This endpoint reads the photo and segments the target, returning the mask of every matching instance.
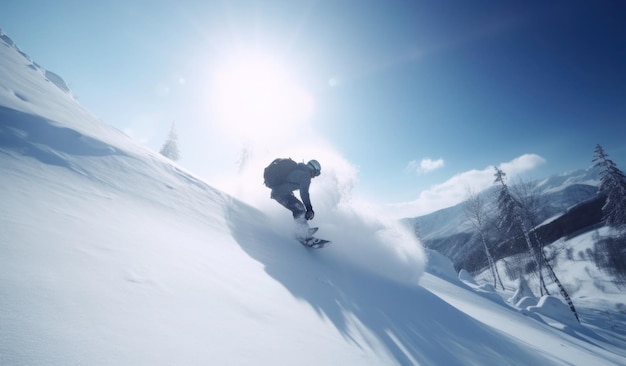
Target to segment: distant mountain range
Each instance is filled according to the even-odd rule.
[[[552,176],[548,178],[527,183],[540,198],[537,216],[539,224],[537,230],[546,245],[562,237],[591,230],[601,225],[603,198],[597,195],[599,184],[599,169],[589,168]],[[487,265],[487,260],[478,234],[468,222],[464,210],[465,203],[463,203],[422,216],[406,219],[407,223],[416,229],[425,247],[433,249],[450,258],[458,270],[478,271]],[[495,223],[498,214],[494,204],[498,187],[494,186],[480,194],[486,204],[485,211],[488,221],[488,239],[496,255],[496,259],[517,253],[525,249],[525,245],[515,245],[510,242],[506,244],[497,239],[499,235]],[[509,186],[514,186],[515,182],[509,182]]]

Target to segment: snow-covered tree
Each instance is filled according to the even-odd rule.
[[[567,303],[578,321],[578,315],[568,292],[557,276],[544,251],[544,244],[537,231],[538,222],[537,215],[541,200],[542,199],[535,186],[527,182],[521,182],[514,186],[513,190],[520,205],[520,212],[528,223],[531,229],[531,233],[535,240],[540,267],[538,271],[543,271],[544,266],[549,276],[559,289],[560,293]]]
[[[543,276],[543,267],[547,268],[550,277],[558,287],[560,293],[566,301],[576,320],[580,322],[577,312],[569,294],[556,275],[545,255],[541,241],[534,229],[535,225],[534,212],[535,203],[539,201],[538,195],[533,191],[527,189],[528,185],[521,187],[527,187],[516,190],[519,196],[521,192],[524,197],[515,197],[509,190],[504,178],[506,174],[500,169],[495,166],[496,174],[494,183],[500,183],[501,187],[498,198],[497,204],[502,218],[510,221],[506,223],[511,227],[517,225],[523,233],[531,256],[535,262],[539,276],[541,294],[545,293],[549,295]],[[533,232],[536,242],[537,248],[534,247],[530,237],[531,230]]]
[[[535,246],[537,255],[539,256],[537,263],[539,273],[543,273],[543,266],[546,261],[542,260],[545,256],[542,240],[540,239],[536,229],[538,222],[537,218],[539,209],[541,205],[540,196],[537,191],[536,186],[529,182],[523,181],[521,180],[511,187],[511,192],[518,204],[520,217],[525,221],[526,227],[530,230],[529,234],[534,241],[532,244]]]
[[[180,154],[177,142],[178,138],[175,128],[175,124],[173,123],[169,133],[168,138],[160,150],[160,154],[168,158],[173,161],[178,161],[180,158]]]
[[[601,168],[600,175],[601,183],[599,189],[600,194],[606,196],[606,202],[602,208],[603,218],[607,225],[621,232],[626,231],[626,178],[624,174],[609,157],[609,156],[599,144],[594,149],[595,156],[593,160],[595,167]]]
[[[522,208],[520,202],[514,197],[505,181],[506,174],[498,167],[494,167],[496,171],[494,183],[500,184],[500,188],[496,202],[500,217],[498,224],[505,234],[509,234],[513,233],[515,229],[519,230],[523,235],[529,251],[530,255],[534,262],[538,272],[540,283],[540,287],[541,295],[549,293],[546,286],[541,269],[541,262],[540,257],[534,247],[530,238],[527,228],[527,224],[522,213]]]
[[[468,197],[464,204],[464,210],[465,216],[468,221],[480,236],[490,269],[494,282],[494,288],[497,288],[498,281],[503,290],[504,286],[501,280],[497,266],[489,248],[486,232],[487,217],[485,211],[485,203],[483,199],[480,195],[475,193],[470,189],[468,189]]]

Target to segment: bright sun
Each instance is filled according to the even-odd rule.
[[[214,111],[219,124],[229,133],[247,140],[263,139],[275,136],[283,137],[291,134],[313,114],[313,104],[312,99],[308,93],[297,85],[288,68],[272,57],[254,52],[238,53],[215,72],[213,83]]]

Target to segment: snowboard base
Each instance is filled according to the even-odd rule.
[[[328,240],[311,237],[312,238],[302,239],[298,239],[303,246],[316,249],[320,249],[332,243],[332,242]]]

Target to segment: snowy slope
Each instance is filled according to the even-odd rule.
[[[270,215],[223,193],[95,119],[77,103],[59,80],[53,81],[4,35],[0,41],[0,286],[0,364],[5,365],[408,365],[626,364],[626,340],[620,330],[599,330],[592,317],[581,325],[527,315],[499,300],[495,292],[488,296],[457,280],[449,261],[433,252],[426,254],[403,227],[380,219],[358,215],[347,206],[324,207],[333,224],[320,222],[321,231],[336,242],[322,251],[307,250],[294,241],[285,226],[290,220]]]

